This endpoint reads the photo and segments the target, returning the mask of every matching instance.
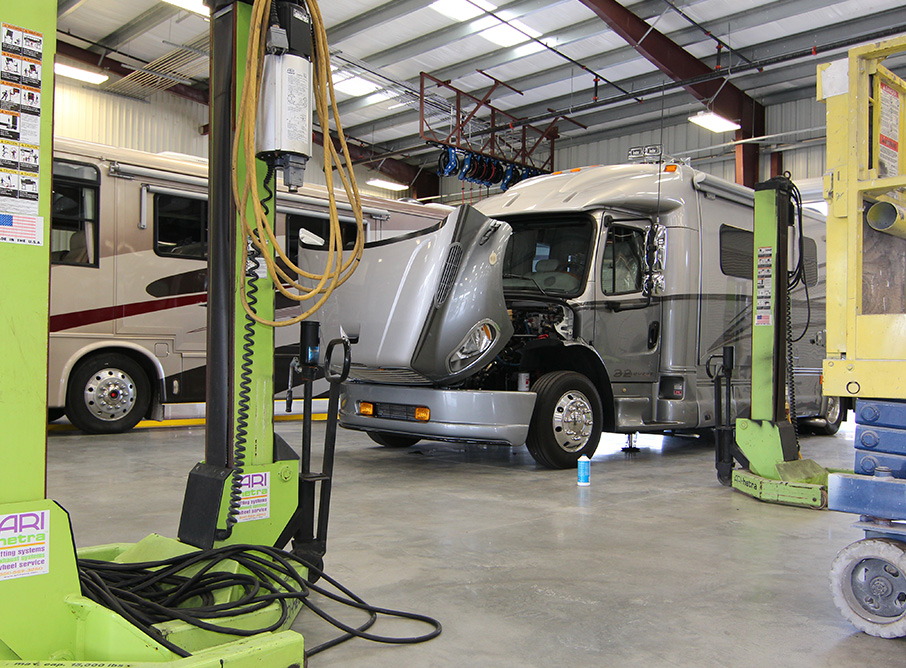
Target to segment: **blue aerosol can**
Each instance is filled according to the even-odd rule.
[[[577,467],[577,486],[590,486],[590,460],[586,455],[582,455],[578,460]]]

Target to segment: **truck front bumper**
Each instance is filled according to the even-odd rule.
[[[386,432],[409,435],[431,440],[522,445],[526,439],[536,397],[536,393],[524,392],[463,390],[449,390],[426,387],[410,387],[363,383],[348,383],[344,386],[345,398],[339,410],[339,425],[349,429]],[[427,407],[430,411],[430,420],[418,421],[411,417],[415,407]],[[359,414],[360,402],[369,402],[376,407],[376,415],[368,416]]]

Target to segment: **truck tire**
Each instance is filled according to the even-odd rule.
[[[121,353],[99,352],[87,356],[76,365],[70,377],[67,390],[66,414],[74,425],[84,432],[91,434],[121,433],[130,430],[144,417],[150,403],[151,393],[149,380],[140,365],[129,357]]]
[[[536,381],[532,389],[537,395],[535,407],[530,424],[526,444],[530,454],[541,465],[550,468],[574,468],[580,456],[584,455],[590,458],[596,450],[602,429],[603,412],[600,398],[596,389],[589,379],[582,374],[570,371],[555,371],[544,375]]]
[[[366,433],[374,442],[385,447],[400,448],[410,447],[422,440],[418,437],[375,431],[370,431]]]

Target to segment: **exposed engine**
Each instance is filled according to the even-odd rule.
[[[564,341],[571,341],[574,337],[574,325],[575,317],[573,311],[563,303],[533,300],[510,301],[508,312],[514,327],[514,333],[507,345],[498,355],[492,363],[466,381],[465,387],[473,389],[486,389],[515,390],[519,389],[518,373],[534,370],[526,367],[525,358],[530,354],[536,353],[541,349],[560,345]]]

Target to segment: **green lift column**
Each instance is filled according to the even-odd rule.
[[[738,490],[766,501],[820,507],[827,502],[823,489],[828,472],[813,461],[801,459],[796,431],[786,408],[788,313],[789,303],[788,276],[788,230],[792,222],[792,183],[787,177],[778,177],[755,186],[753,282],[751,417],[736,419],[735,442],[748,462],[748,469],[733,470],[732,486]]]

